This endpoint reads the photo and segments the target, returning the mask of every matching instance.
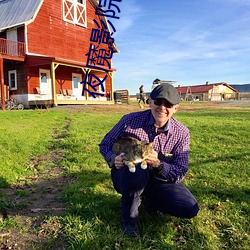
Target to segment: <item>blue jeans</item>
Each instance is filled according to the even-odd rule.
[[[112,168],[111,173],[112,182],[116,191],[122,195],[121,201],[122,205],[122,219],[125,224],[127,223],[132,224],[136,222],[139,214],[138,210],[141,203],[140,197],[144,196],[145,205],[147,206],[148,210],[155,211],[159,211],[164,214],[168,214],[182,218],[191,218],[197,215],[199,209],[197,201],[189,190],[181,183],[169,183],[157,180],[149,169],[143,170],[139,167],[136,168],[136,172],[134,173],[129,172],[128,167],[124,167],[118,171],[116,168]]]

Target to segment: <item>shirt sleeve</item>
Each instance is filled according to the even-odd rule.
[[[112,147],[117,138],[122,137],[122,135],[123,135],[126,122],[126,115],[121,118],[121,119],[105,136],[99,145],[99,150],[102,155],[109,165],[110,166],[115,155],[112,150]]]
[[[188,169],[189,143],[190,145],[190,134],[188,129],[186,129],[182,134],[181,138],[178,140],[173,149],[172,154],[171,161],[165,161],[160,159],[163,166],[161,170],[159,171],[154,171],[154,175],[156,179],[163,181],[165,181],[171,183],[176,183],[180,182],[184,179]]]

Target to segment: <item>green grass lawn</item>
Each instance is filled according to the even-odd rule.
[[[29,110],[5,112],[0,112],[0,187],[6,187],[31,174],[33,170],[28,164],[31,158],[35,156],[49,153],[50,149],[59,147],[64,150],[64,158],[58,163],[66,170],[67,174],[75,177],[75,181],[64,189],[60,198],[67,203],[67,210],[66,215],[57,218],[61,226],[60,232],[51,236],[58,240],[62,237],[67,241],[70,249],[158,249],[209,249],[213,250],[228,249],[250,249],[250,190],[249,185],[250,165],[249,147],[250,109],[235,109],[222,110],[204,109],[184,111],[178,113],[174,116],[181,121],[190,129],[191,137],[190,165],[187,177],[184,182],[197,198],[200,206],[200,211],[197,217],[190,220],[176,218],[169,216],[160,217],[148,215],[143,206],[140,207],[140,216],[139,223],[142,234],[141,238],[131,239],[123,235],[121,228],[120,216],[120,196],[113,189],[110,177],[110,171],[99,151],[98,145],[103,137],[122,116],[123,112],[94,112],[86,111],[78,112],[68,109],[53,109],[49,111]],[[58,144],[54,143],[52,134],[55,129],[65,129],[66,136]],[[0,229],[4,230],[13,224],[5,221],[0,222]],[[0,201],[0,205],[4,208],[4,204]]]

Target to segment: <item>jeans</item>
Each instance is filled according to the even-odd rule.
[[[148,210],[154,211],[158,211],[164,214],[168,214],[182,218],[191,218],[197,215],[199,208],[196,200],[190,191],[181,183],[169,183],[158,180],[154,178],[152,170],[147,169],[143,170],[139,167],[137,167],[135,173],[129,172],[128,167],[124,167],[118,171],[114,166],[111,171],[111,177],[115,190],[122,195],[121,201],[122,207],[122,217],[123,223],[131,224],[136,223],[139,214],[138,210],[141,203],[141,196],[144,196],[145,205],[147,206]]]

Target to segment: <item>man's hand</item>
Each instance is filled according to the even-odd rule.
[[[154,168],[157,168],[159,166],[160,162],[160,160],[158,158],[158,153],[155,151],[153,151],[147,158],[146,160],[147,164]]]
[[[120,155],[116,156],[114,160],[114,164],[117,169],[122,169],[120,168],[124,167],[123,160],[123,156],[124,158],[125,153],[121,153]]]

